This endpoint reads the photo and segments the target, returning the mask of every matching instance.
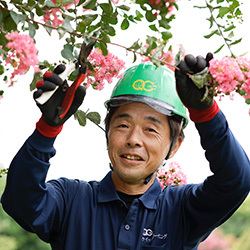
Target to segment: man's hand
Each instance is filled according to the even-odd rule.
[[[177,87],[177,91],[180,98],[184,104],[187,108],[191,108],[197,110],[203,110],[212,106],[213,102],[213,97],[210,102],[202,101],[205,91],[205,87],[200,89],[195,85],[191,79],[186,73],[190,74],[194,74],[200,72],[209,66],[209,62],[213,57],[212,53],[208,53],[206,58],[199,56],[195,57],[192,55],[186,55],[184,59],[178,66],[179,70],[175,70],[176,83]]]
[[[63,124],[70,116],[76,112],[78,108],[82,103],[86,93],[85,87],[79,86],[76,91],[74,99],[66,115],[61,120],[59,117],[61,110],[60,106],[63,102],[68,86],[67,81],[62,80],[59,75],[64,72],[66,67],[62,63],[55,68],[54,72],[46,72],[43,77],[43,81],[38,81],[36,85],[37,89],[33,95],[34,99],[36,102],[42,113],[42,118],[48,125],[53,126],[58,126]],[[57,86],[58,88],[53,94],[46,102],[42,104],[37,101],[38,98],[42,96],[45,92],[54,90]]]

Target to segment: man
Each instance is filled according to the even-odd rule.
[[[101,182],[86,182],[63,178],[45,183],[50,158],[56,154],[53,144],[66,119],[57,124],[50,114],[54,114],[58,107],[52,105],[56,102],[52,96],[49,104],[40,105],[43,115],[37,124],[37,128],[24,144],[13,160],[9,170],[6,188],[2,198],[3,209],[25,229],[35,233],[43,240],[50,243],[53,249],[87,250],[114,249],[166,249],[171,250],[194,249],[218,226],[230,217],[245,199],[250,189],[250,165],[249,160],[229,129],[225,117],[212,98],[207,102],[201,101],[205,89],[198,89],[185,72],[198,72],[204,69],[211,58],[209,54],[207,58],[188,56],[180,64],[175,74],[178,94],[189,111],[191,119],[195,124],[201,138],[201,142],[214,175],[209,177],[202,184],[192,184],[175,187],[169,186],[162,191],[156,178],[156,172],[164,160],[174,156],[184,139],[183,130],[187,124],[185,110],[175,90],[175,82],[173,73],[165,67],[158,68],[147,62],[128,69],[116,86],[110,99],[106,103],[108,113],[105,120],[108,151],[111,162],[111,170]],[[44,83],[37,84],[43,94],[47,86],[52,84],[61,86],[62,82],[58,76],[62,69],[57,68],[54,73],[47,73],[44,78]],[[67,115],[67,119],[73,114],[83,100],[83,91],[80,87]],[[59,87],[56,97],[63,101],[64,95]]]

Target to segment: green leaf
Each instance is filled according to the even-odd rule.
[[[221,50],[224,46],[226,44],[223,44],[223,45],[219,47],[216,51],[214,51],[215,54],[221,51]]]
[[[0,65],[0,74],[1,76],[4,72],[4,66],[2,65]]]
[[[162,27],[169,30],[171,27],[169,24],[169,21],[167,19],[163,18],[163,19],[159,21],[160,28],[161,27]]]
[[[134,18],[135,20],[140,21],[142,21],[140,20],[144,17],[137,9],[136,12],[136,16]]]
[[[107,3],[102,3],[104,4],[100,4],[98,5],[102,8],[103,12],[104,13],[108,15],[111,15],[113,13],[113,9],[111,4]]]
[[[226,32],[230,31],[235,28],[237,27],[235,25],[231,25],[225,29],[224,28],[224,32]]]
[[[153,25],[149,25],[149,27],[152,31],[156,31],[157,33],[158,30],[155,24]]]
[[[82,5],[83,8],[86,9],[94,9],[96,5],[97,0],[86,0]]]
[[[113,13],[111,16],[104,14],[102,15],[102,19],[105,23],[109,23],[115,25],[118,23],[117,15]]]
[[[207,38],[211,38],[213,35],[217,34],[215,35],[220,35],[219,31],[217,30],[212,31],[210,34],[204,36],[204,38],[209,39]]]
[[[81,126],[86,126],[86,113],[81,110],[77,110],[74,115],[74,118],[78,121]]]
[[[175,66],[178,66],[180,63],[184,56],[185,51],[182,49],[180,49],[176,55],[175,58]]]
[[[162,39],[165,41],[170,40],[168,39],[172,38],[172,34],[169,32],[163,32],[161,33],[162,35]]]
[[[108,54],[107,45],[106,43],[102,42],[100,42],[100,47],[104,56],[106,56]]]
[[[26,16],[24,15],[17,14],[17,13],[11,10],[10,13],[11,16],[15,23],[18,24],[21,22],[26,20]]]
[[[3,90],[0,90],[0,96],[2,96],[4,92]]]
[[[250,105],[250,98],[247,98],[245,101],[245,103]]]
[[[43,16],[44,12],[42,8],[41,8],[37,5],[35,5],[36,13],[38,16]]]
[[[36,87],[36,83],[40,80],[42,80],[42,72],[40,71],[36,72],[34,73],[36,74],[34,74],[32,82],[30,84],[30,91],[33,91]]]
[[[101,121],[101,117],[99,113],[97,112],[89,112],[88,114],[87,112],[86,118],[93,122],[94,123],[98,125],[99,125]]]
[[[36,33],[36,29],[34,24],[30,22],[28,22],[29,28],[29,33],[30,37],[34,37]]]
[[[73,50],[73,46],[69,44],[65,44],[64,47],[64,48],[61,52],[62,57],[64,57],[64,58],[69,60],[70,59],[74,59]]]
[[[59,35],[59,39],[60,39],[66,34],[66,30],[64,28],[60,27],[56,29],[58,30],[57,31]]]
[[[217,17],[223,18],[221,17],[224,17],[229,11],[230,13],[230,8],[228,7],[220,7],[219,9],[219,13]]]
[[[126,5],[121,5],[116,7],[125,11],[129,11],[130,9],[130,7]]]
[[[134,53],[133,63],[135,63],[137,59],[136,53]]]
[[[141,46],[139,43],[139,38],[137,41],[132,44],[133,45],[128,48],[131,49],[138,50]]]
[[[231,43],[230,46],[233,45],[237,44],[241,42],[242,38],[239,39]]]
[[[53,29],[47,26],[45,26],[44,25],[45,29],[50,36],[51,34],[53,30]],[[49,21],[44,24],[51,26],[52,25],[50,21]]]
[[[78,23],[76,28],[76,32],[77,31],[83,34],[84,32],[85,34],[86,26],[86,25],[84,21],[82,21]]]
[[[121,29],[124,30],[128,29],[129,25],[129,21],[125,18],[122,22],[121,25]]]
[[[147,20],[147,21],[152,22],[156,19],[156,16],[151,12],[153,11],[146,11],[146,15],[145,16]]]
[[[95,20],[97,20],[95,19],[99,16],[96,14],[92,15],[88,14],[90,15],[84,15],[82,19],[84,22],[86,26],[88,26]]]
[[[111,36],[115,36],[116,35],[116,31],[113,27],[106,24],[103,26],[103,30],[107,32],[107,34],[109,34]]]
[[[104,33],[102,29],[101,32],[100,38],[106,42],[110,42],[110,38],[105,31]]]
[[[189,75],[189,76],[197,87],[200,89],[204,87],[207,83],[209,72],[208,73],[208,68],[206,68],[200,72],[196,73],[197,74]]]
[[[51,1],[52,0],[47,0],[45,3],[46,6],[51,7],[55,7],[58,6]]]
[[[67,16],[64,20],[63,24],[62,25],[62,29],[63,27],[66,31],[70,32],[73,32],[74,30],[72,27],[70,23],[70,18]]]

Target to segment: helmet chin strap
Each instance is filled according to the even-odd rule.
[[[169,151],[166,157],[165,158],[166,161],[169,157],[177,141],[172,141],[170,147]],[[144,183],[146,186],[152,178],[154,174],[157,170],[153,172],[145,178]]]

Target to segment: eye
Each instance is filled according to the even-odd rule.
[[[126,128],[129,127],[125,124],[120,124],[116,127],[121,128]]]
[[[151,128],[147,128],[146,131],[153,133],[157,133],[157,131],[155,129]]]

